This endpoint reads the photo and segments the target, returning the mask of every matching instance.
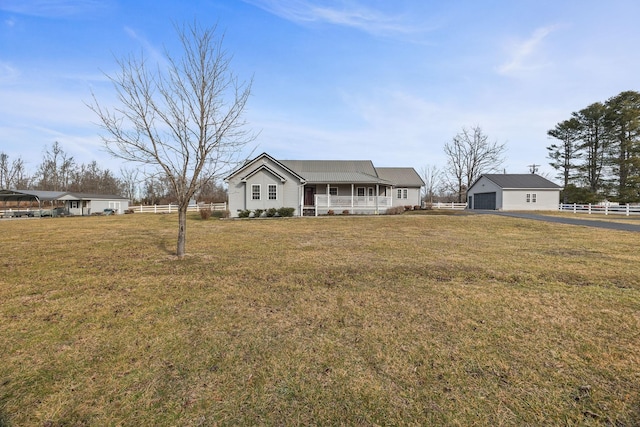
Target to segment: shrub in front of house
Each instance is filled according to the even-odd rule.
[[[413,210],[413,206],[411,205],[405,205],[404,208],[405,211],[408,211]]]
[[[262,214],[265,211],[262,209],[256,209],[254,212],[255,218],[260,218]]]
[[[348,210],[343,210],[342,213],[342,215],[350,215],[350,211]]]
[[[327,213],[327,215],[332,216],[336,213],[332,210],[328,210]]]
[[[278,214],[282,217],[292,217],[294,213],[295,209],[296,208],[286,207],[282,207],[277,210]]]
[[[210,209],[208,208],[200,208],[199,211],[200,216],[202,220],[208,220],[212,215],[212,213]]]
[[[266,216],[269,217],[274,217],[278,213],[276,208],[270,208],[266,210]]]
[[[241,210],[240,212],[239,210],[238,217],[241,218],[249,218],[249,216],[251,212],[250,210]]]
[[[401,214],[405,212],[405,207],[403,206],[396,206],[394,207],[388,208],[385,213],[387,215],[396,215]]]

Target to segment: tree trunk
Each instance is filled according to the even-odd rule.
[[[177,250],[176,254],[179,258],[183,258],[185,254],[186,250],[186,226],[187,212],[188,204],[186,205],[180,205],[178,213],[179,213],[179,226],[177,244]]]

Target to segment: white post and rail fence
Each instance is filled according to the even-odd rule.
[[[559,204],[559,211],[564,212],[612,215],[626,215],[624,216],[640,215],[640,205],[631,205],[627,204],[623,205],[606,203],[602,204]]]
[[[169,204],[167,205],[138,205],[136,206],[132,205],[128,206],[130,210],[136,213],[178,213],[178,204]],[[206,209],[208,208],[212,211],[226,211],[228,208],[227,202],[221,203],[208,203],[192,204],[188,206],[187,211],[190,212],[198,212],[202,209]]]

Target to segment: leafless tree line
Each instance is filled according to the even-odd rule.
[[[31,174],[28,169],[25,160],[21,158],[11,159],[8,154],[0,151],[0,189],[62,191],[83,193],[125,196],[134,203],[151,204],[161,204],[176,203],[177,199],[170,185],[161,177],[146,174],[139,169],[120,167],[119,176],[109,169],[101,168],[96,160],[86,163],[77,163],[56,140],[51,147],[45,147],[41,161]],[[194,197],[199,202],[212,203],[226,201],[226,192],[221,184],[214,182],[203,183]]]

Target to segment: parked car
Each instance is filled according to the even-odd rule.
[[[13,217],[21,217],[25,216],[28,217],[32,217],[34,216],[34,212],[32,211],[13,211],[12,214]]]
[[[64,216],[68,215],[68,211],[63,207],[57,207],[52,209],[52,215],[53,217]]]

